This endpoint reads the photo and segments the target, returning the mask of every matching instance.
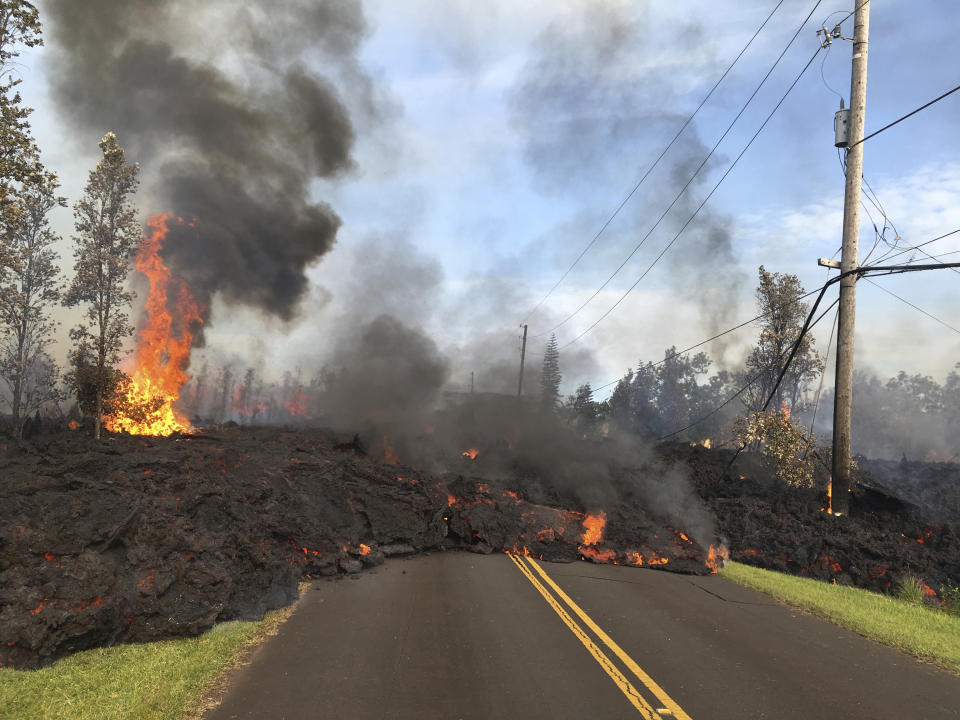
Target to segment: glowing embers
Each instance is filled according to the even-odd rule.
[[[471,460],[475,460],[479,454],[479,450],[476,448],[469,448],[462,452],[462,457],[467,458]]]
[[[167,214],[148,217],[149,235],[144,238],[135,261],[136,269],[148,278],[150,287],[146,303],[147,321],[139,334],[134,368],[129,382],[123,390],[119,408],[115,414],[104,418],[104,423],[108,430],[139,435],[163,436],[190,430],[190,424],[187,418],[174,407],[188,378],[185,371],[195,330],[203,321],[204,306],[195,300],[184,282],[174,277],[159,255],[172,223],[193,225]]]

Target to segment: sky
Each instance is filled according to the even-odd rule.
[[[819,55],[686,230],[680,231],[819,47],[816,28],[843,20],[854,3],[821,1],[773,72],[699,174],[693,174],[813,8],[815,1],[785,0],[678,140],[556,289],[540,302],[617,209],[777,3],[773,0],[679,2],[559,1],[368,0],[361,5],[366,27],[355,58],[371,93],[357,93],[354,80],[305,52],[307,70],[334,83],[353,118],[355,137],[349,171],[311,179],[310,193],[343,219],[334,248],[306,270],[311,284],[294,319],[271,318],[258,310],[215,296],[206,352],[278,373],[283,368],[315,373],[347,325],[382,312],[391,312],[432,338],[451,360],[451,384],[463,388],[475,370],[482,389],[501,390],[502,381],[482,368],[519,363],[519,327],[528,324],[528,363],[539,363],[550,331],[557,332],[566,393],[585,382],[604,386],[641,361],[662,359],[665,348],[690,346],[756,315],[757,269],[796,274],[809,291],[829,277],[816,258],[834,256],[840,246],[844,179],[833,136],[833,117],[842,97],[849,102],[851,43],[840,38]],[[960,227],[960,92],[866,142],[863,172],[890,224],[886,240],[915,245]],[[947,270],[876,279],[858,286],[856,367],[888,377],[902,370],[943,379],[960,359],[960,334],[886,293],[890,292],[960,329],[960,284],[954,272]],[[869,133],[957,85],[959,6],[948,2],[872,0],[866,122]],[[98,157],[99,132],[79,127],[51,94],[51,49],[45,46],[21,55],[22,91],[46,165],[58,173],[71,206]],[[239,78],[251,73],[242,58],[204,43],[205,33],[227,33],[229,9],[257,2],[214,4],[209,14],[188,12],[196,3],[171,3],[187,26],[176,48]],[[717,369],[737,367],[759,328],[752,325],[705,347]],[[885,219],[869,202],[860,237],[861,259],[871,250]],[[62,266],[70,267],[71,210],[63,209],[53,220],[62,235]],[[143,215],[167,209],[152,206],[151,177],[160,164],[144,165]],[[960,234],[924,247],[933,255],[960,250]],[[814,330],[818,349],[826,350],[832,314]],[[695,179],[655,229],[650,229],[690,177]],[[264,25],[264,36],[283,46],[283,28]],[[596,292],[641,241],[641,246],[604,288]],[[841,27],[848,38],[854,31],[851,17]],[[65,313],[62,337],[76,317]],[[52,0],[39,3],[42,23]],[[889,249],[881,241],[873,258]],[[650,264],[676,238],[659,262]]]

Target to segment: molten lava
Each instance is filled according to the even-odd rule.
[[[594,514],[587,514],[583,521],[584,532],[583,535],[583,545],[590,546],[595,545],[602,541],[604,528],[606,524],[606,515],[602,510]]]
[[[190,430],[189,420],[174,407],[188,378],[185,369],[188,363],[194,328],[203,323],[204,306],[196,301],[183,281],[173,277],[160,255],[172,222],[184,224],[183,220],[166,214],[148,217],[149,234],[143,240],[135,261],[136,269],[148,278],[150,287],[146,303],[147,322],[138,336],[135,366],[124,396],[127,406],[115,415],[104,418],[104,425],[112,432],[124,431],[136,435],[164,436]]]
[[[711,544],[709,548],[706,564],[710,569],[713,574],[717,573],[725,564],[729,557],[729,548],[725,545],[715,546]]]
[[[472,460],[476,459],[480,451],[476,448],[470,448],[461,454],[463,457],[468,458]]]

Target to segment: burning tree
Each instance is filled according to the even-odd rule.
[[[60,238],[49,228],[48,213],[55,207],[65,205],[65,200],[55,194],[60,184],[53,173],[45,173],[31,179],[16,200],[16,212],[3,215],[3,235],[11,261],[9,270],[0,279],[0,373],[6,382],[11,394],[13,436],[21,437],[25,419],[49,402],[59,400],[58,369],[47,351],[56,325],[49,317],[49,306],[59,299],[57,256],[52,247]]]
[[[119,362],[122,340],[134,332],[126,312],[135,296],[123,288],[130,269],[129,260],[139,247],[141,235],[140,226],[132,199],[138,185],[139,165],[126,163],[125,154],[114,133],[109,132],[99,142],[103,156],[91,173],[82,198],[75,206],[75,226],[78,234],[74,239],[75,276],[65,295],[64,304],[68,306],[86,305],[86,321],[70,330],[70,337],[77,344],[72,356],[74,368],[72,378],[75,389],[81,358],[92,358],[95,426],[94,436],[99,439],[103,420],[105,398],[112,380],[112,366]]]

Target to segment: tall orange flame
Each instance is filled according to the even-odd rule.
[[[131,418],[121,414],[104,419],[105,425],[112,432],[124,431],[137,435],[168,435],[189,430],[190,424],[187,418],[173,407],[188,379],[186,372],[193,335],[192,328],[202,323],[204,307],[194,299],[188,288],[181,280],[173,278],[170,270],[161,259],[160,254],[172,220],[183,224],[183,219],[160,213],[147,218],[148,235],[144,238],[135,261],[135,268],[149,279],[150,286],[146,304],[147,321],[138,336],[135,365],[126,398],[132,405],[142,405],[159,401],[161,407],[142,418]]]
[[[604,511],[599,511],[595,514],[587,514],[583,521],[583,545],[590,546],[595,545],[602,541],[604,528],[606,523],[606,517]]]

